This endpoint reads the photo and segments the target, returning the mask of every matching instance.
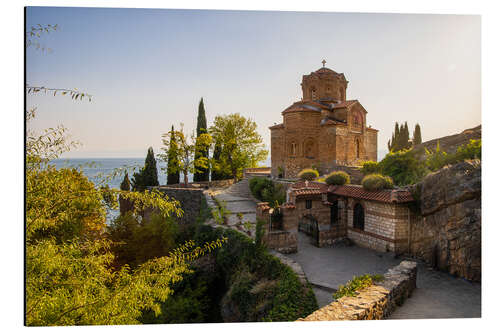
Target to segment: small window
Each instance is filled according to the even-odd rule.
[[[305,204],[305,208],[307,209],[311,209],[312,207],[312,200],[306,200]]]

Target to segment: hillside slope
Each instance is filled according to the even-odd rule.
[[[481,125],[480,125],[473,128],[467,129],[460,133],[439,138],[427,141],[415,146],[415,149],[420,149],[425,148],[429,150],[435,150],[438,140],[440,146],[440,150],[444,151],[448,153],[454,153],[460,145],[467,144],[472,139],[481,139]]]

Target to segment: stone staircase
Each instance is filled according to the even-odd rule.
[[[246,177],[238,182],[230,186],[230,187],[223,191],[224,194],[237,197],[243,198],[247,198],[253,200],[255,200],[251,193],[250,189],[249,188],[249,181]]]

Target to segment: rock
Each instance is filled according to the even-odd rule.
[[[421,217],[416,219],[411,226],[411,251],[414,256],[421,258],[436,268],[473,281],[480,281],[481,277],[481,161],[474,160],[461,162],[441,169],[425,177],[423,181],[412,188],[412,193],[416,193],[419,198]]]

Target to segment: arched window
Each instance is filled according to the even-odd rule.
[[[360,158],[360,144],[359,139],[356,139],[355,142],[355,148],[356,154],[356,158]]]
[[[293,141],[290,145],[290,156],[296,156],[297,154],[297,144],[294,142]]]
[[[353,227],[360,230],[364,230],[364,209],[362,205],[358,203],[354,206],[353,223]]]
[[[338,216],[339,209],[338,208],[338,202],[339,201],[335,200],[330,208],[330,221],[332,226],[337,225],[339,221]]]
[[[315,153],[315,144],[313,140],[314,139],[309,139],[305,141],[304,146],[304,153],[305,157],[310,158],[314,158],[316,154]]]

